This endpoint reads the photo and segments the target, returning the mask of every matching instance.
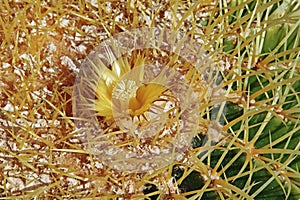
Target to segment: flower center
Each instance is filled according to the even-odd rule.
[[[114,88],[112,92],[112,97],[119,100],[124,101],[126,101],[136,96],[136,92],[138,88],[135,81],[133,80],[121,80]]]

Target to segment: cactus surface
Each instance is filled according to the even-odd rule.
[[[70,1],[63,0],[35,1],[20,1],[2,0],[0,4],[0,199],[7,199],[171,199],[259,199],[300,200],[300,127],[299,123],[300,109],[300,3],[296,0],[199,0],[142,1],[138,0],[120,1],[100,1],[92,0]],[[195,121],[198,125],[183,157],[154,170],[131,173],[111,168],[86,148],[82,138],[86,130],[77,128],[74,112],[74,84],[86,57],[105,40],[128,30],[153,27],[181,32],[193,39],[202,50],[203,56],[212,61],[202,64],[210,66],[202,73],[196,73],[189,62],[184,62],[178,56],[153,50],[137,51],[120,58],[117,63],[125,66],[111,66],[111,70],[98,79],[98,83],[91,83],[96,89],[96,105],[97,117],[101,130],[122,139],[116,144],[132,148],[141,141],[119,132],[112,119],[111,96],[119,75],[156,58],[169,66],[187,79],[186,83],[199,93],[199,117]],[[152,103],[158,101],[165,102],[165,97],[175,98],[165,88],[154,84],[149,84],[135,90],[136,94],[130,93],[130,115],[142,124],[146,124],[148,115],[142,114],[149,111]],[[151,143],[168,144],[170,137],[165,136]],[[168,122],[178,122],[176,111],[172,115]]]

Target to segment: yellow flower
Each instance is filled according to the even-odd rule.
[[[112,100],[114,99],[119,100],[121,104],[123,103],[128,104],[129,114],[133,117],[142,115],[149,110],[152,104],[157,100],[159,100],[160,96],[166,91],[166,87],[159,84],[155,83],[142,84],[143,79],[144,75],[145,56],[141,54],[137,54],[135,58],[132,62],[126,57],[124,58],[122,57],[116,60],[112,65],[111,69],[105,68],[100,76],[95,88],[96,98],[94,102],[94,107],[97,116],[100,116],[109,118],[113,118],[113,106],[117,107],[116,110],[123,108]],[[132,72],[128,78],[124,78],[128,72]]]

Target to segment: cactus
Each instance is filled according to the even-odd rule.
[[[300,4],[296,0],[166,1],[70,1],[28,1],[24,2],[3,0],[0,4],[0,75],[0,169],[0,198],[9,199],[195,199],[300,199],[300,128],[299,124],[300,86],[299,66],[300,38]],[[190,63],[179,68],[177,64],[183,61],[175,55],[166,55],[162,52],[140,51],[118,60],[121,67],[126,72],[147,61],[153,61],[154,54],[185,76],[196,91],[201,91],[203,96],[199,99],[199,114],[197,132],[194,134],[183,157],[152,171],[130,173],[113,169],[87,149],[81,139],[86,130],[76,128],[76,117],[72,113],[74,98],[73,90],[75,78],[83,67],[84,59],[97,46],[106,39],[125,31],[145,27],[149,28],[156,27],[181,32],[190,37],[204,50],[205,54],[199,56],[211,59],[212,64],[199,74],[192,70]],[[97,122],[100,122],[101,129],[113,134],[119,133],[112,119],[110,93],[118,78],[118,67],[114,66],[95,83],[91,81],[99,101],[96,100]],[[150,84],[136,90],[140,92],[137,96],[130,96],[131,115],[143,120],[143,113],[149,110],[151,104],[165,94],[165,88]],[[169,137],[162,137],[162,141],[169,141]],[[132,147],[132,141],[127,141],[128,146]],[[114,81],[108,82],[110,74]],[[207,90],[207,85],[211,86],[211,90]],[[135,145],[141,140],[134,140]],[[203,62],[205,66],[211,63]]]
[[[221,31],[216,37],[223,38],[223,43],[218,44],[228,55],[229,59],[235,58],[238,64],[231,67],[224,75],[224,80],[235,80],[222,83],[228,93],[239,98],[234,100],[229,98],[225,106],[226,110],[219,109],[223,113],[226,122],[222,130],[226,131],[225,138],[217,143],[209,154],[202,155],[200,159],[206,168],[199,170],[194,170],[203,179],[198,181],[199,189],[203,193],[195,192],[193,198],[214,199],[234,198],[241,199],[299,199],[299,148],[298,115],[299,77],[297,69],[299,57],[299,17],[295,19],[299,12],[299,2],[284,1],[276,3],[272,1],[257,2],[253,1],[231,1],[229,6],[220,3],[219,17],[224,28],[233,27],[232,32],[228,31],[223,36]],[[188,184],[181,180],[183,175],[179,175],[178,180],[182,181],[182,190],[189,192],[195,185],[187,173],[186,177]],[[216,22],[212,20],[206,26],[214,25],[221,22],[217,17]],[[201,142],[197,139],[198,147],[194,148],[202,152]],[[290,172],[293,173],[293,177],[284,176]],[[236,37],[227,37],[232,33]],[[239,29],[239,34],[233,33]],[[284,24],[282,19],[289,22]],[[243,66],[237,67],[240,63]]]

